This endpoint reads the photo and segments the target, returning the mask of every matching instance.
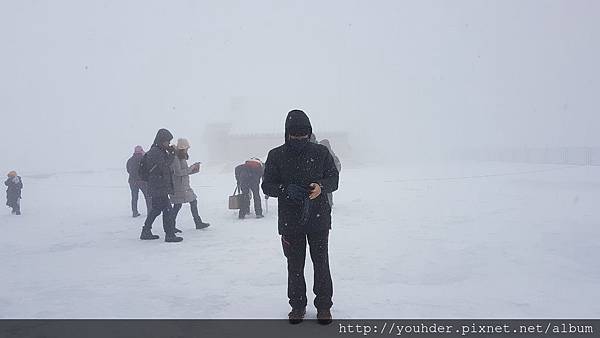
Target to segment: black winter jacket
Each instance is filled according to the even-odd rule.
[[[261,167],[251,167],[245,164],[241,164],[235,168],[235,175],[237,183],[240,187],[244,186],[245,187],[256,186],[260,184],[260,181],[264,173],[264,167],[260,166]]]
[[[298,151],[289,144],[288,128],[300,125],[308,127],[313,131],[308,118],[302,111],[291,111],[286,121],[286,143],[270,151],[266,162],[262,186],[263,191],[266,195],[278,198],[278,230],[281,235],[303,234],[331,229],[331,208],[326,195],[338,189],[339,174],[334,163],[333,157],[325,146],[308,142],[302,150]],[[288,197],[287,192],[288,185],[295,184],[308,188],[311,183],[317,183],[321,185],[321,195],[315,199],[309,201],[310,215],[306,224],[302,226],[301,221],[302,206]]]
[[[150,196],[157,196],[166,195],[173,192],[173,185],[171,165],[175,157],[174,152],[162,149],[161,147],[161,143],[172,140],[173,136],[167,129],[160,129],[157,134],[151,149],[145,154],[145,164],[147,164],[149,169],[148,182],[148,189]]]
[[[126,168],[129,175],[128,183],[132,184],[141,181],[139,173],[140,162],[143,157],[143,154],[133,154],[128,160],[126,164]]]

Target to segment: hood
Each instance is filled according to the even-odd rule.
[[[145,153],[142,147],[142,146],[137,145],[134,149],[134,155],[143,155]]]
[[[173,139],[173,135],[166,129],[160,129],[157,133],[157,134],[154,140],[153,145],[158,146],[164,142],[169,141],[169,142]]]
[[[324,139],[322,140],[318,143],[327,147],[330,152],[331,150],[331,145],[328,139]]]
[[[285,124],[285,140],[287,141],[290,129],[301,128],[307,128],[309,131],[309,136],[312,135],[312,127],[309,118],[303,111],[299,110],[293,110],[288,113]]]

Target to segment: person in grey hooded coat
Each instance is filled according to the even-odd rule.
[[[171,165],[171,167],[173,174],[173,191],[170,195],[170,200],[173,205],[174,220],[176,220],[178,213],[184,203],[189,203],[196,229],[202,229],[207,227],[211,224],[203,222],[198,212],[197,197],[190,185],[190,175],[198,173],[200,169],[200,163],[198,162],[188,166],[187,160],[189,159],[188,151],[190,147],[188,140],[184,139],[179,139],[176,148],[176,156]],[[182,231],[176,228],[175,228],[176,233]]]
[[[328,139],[324,139],[319,142],[319,144],[326,146],[333,158],[334,159],[334,163],[338,171],[338,173],[341,172],[341,163],[339,158],[332,149],[330,142]],[[328,193],[327,195],[331,208],[334,204],[333,199],[333,193]]]

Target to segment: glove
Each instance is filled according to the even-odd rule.
[[[309,191],[308,189],[298,185],[294,184],[290,184],[286,189],[286,194],[288,199],[298,202],[303,202],[305,198],[308,198]]]
[[[311,202],[309,198],[309,189],[295,184],[291,184],[286,188],[288,199],[292,200],[302,206],[299,223],[300,223],[300,226],[304,226],[308,223],[310,215],[310,206]]]
[[[303,200],[301,215],[300,218],[300,226],[304,227],[308,222],[310,217],[310,212],[311,212],[310,208],[312,203],[310,199],[308,197]]]

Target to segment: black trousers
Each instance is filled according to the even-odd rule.
[[[151,199],[147,191],[147,185],[145,182],[139,183],[133,182],[132,184],[130,181],[131,199],[131,206],[133,214],[138,214],[138,207],[139,191],[141,190],[144,196],[147,208],[147,214],[149,214],[152,207]]]
[[[262,209],[259,183],[251,185],[240,185],[241,191],[244,196],[242,205],[240,209],[240,215],[244,215],[249,214],[250,210],[250,190],[252,193],[254,203],[254,207],[256,215],[262,215]]]
[[[288,292],[289,304],[294,308],[302,308],[307,305],[306,286],[304,275],[304,271],[306,252],[306,243],[308,239],[311,259],[314,267],[314,282],[313,291],[316,296],[314,302],[316,309],[330,309],[332,306],[333,287],[329,265],[328,250],[328,242],[329,230],[325,230],[320,232],[296,235],[282,235],[281,238],[284,254],[287,259],[288,273]]]
[[[20,202],[21,198],[19,196],[18,198],[7,201],[7,206],[11,207],[12,209],[12,213],[20,213]]]
[[[156,196],[152,196],[152,206],[151,210],[148,214],[145,223],[144,228],[150,230],[156,218],[162,213],[163,223],[163,228],[166,234],[173,234],[175,226],[174,212],[169,199],[168,194],[163,194]]]
[[[201,218],[198,211],[197,200],[193,200],[190,204],[189,202],[192,215],[195,222],[202,222]],[[173,205],[173,210],[175,222],[176,224],[176,219],[179,212],[182,206],[181,202]]]

